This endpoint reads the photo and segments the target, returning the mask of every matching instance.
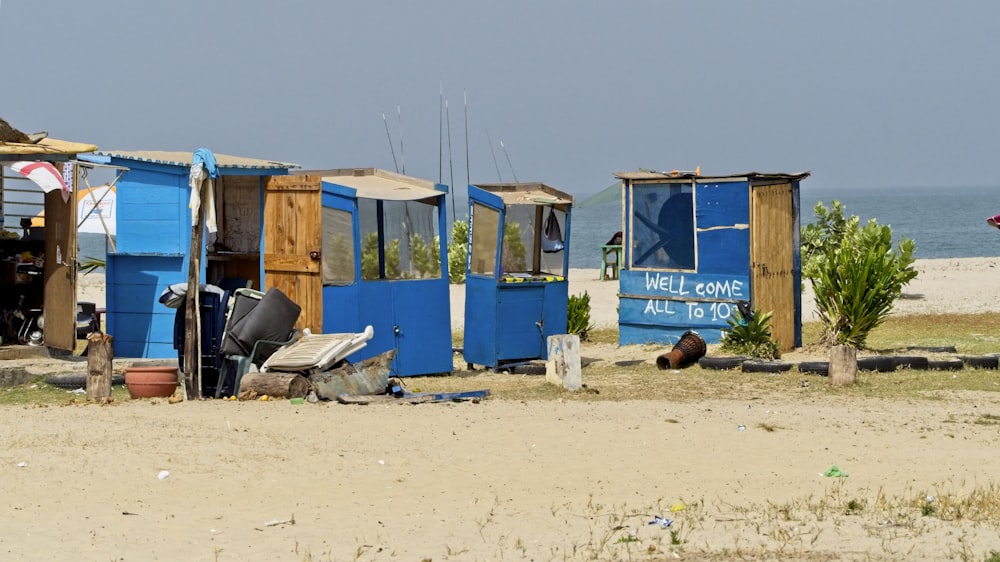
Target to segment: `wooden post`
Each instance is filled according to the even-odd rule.
[[[554,384],[560,385],[569,390],[574,391],[582,389],[582,380],[579,335],[574,334],[570,335],[553,335],[548,337],[547,344],[546,380]]]
[[[836,385],[845,385],[857,383],[857,350],[853,346],[845,345],[836,345],[831,348],[829,368],[829,376],[831,384]]]
[[[200,280],[202,237],[204,209],[205,181],[199,186],[199,203],[198,211],[192,219],[191,241],[189,255],[188,288],[186,294],[184,364],[183,374],[184,378],[183,383],[186,399],[201,399],[201,344],[200,307]]]
[[[93,332],[88,337],[88,347],[87,352],[88,374],[86,382],[86,395],[88,400],[105,401],[111,397],[111,387],[113,363],[113,337],[99,332]]]

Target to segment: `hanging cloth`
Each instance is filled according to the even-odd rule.
[[[562,233],[557,219],[554,213],[554,209],[551,209],[545,223],[543,235],[541,243],[542,252],[551,253],[561,252],[564,248]]]

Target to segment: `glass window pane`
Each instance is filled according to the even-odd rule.
[[[470,271],[474,274],[490,276],[494,276],[497,239],[497,234],[499,227],[499,211],[483,205],[475,203],[472,208],[471,222],[472,226],[472,248],[470,260]]]
[[[417,279],[440,278],[442,274],[438,225],[438,205],[423,201],[387,201],[359,199],[360,226],[362,241],[362,279]],[[379,207],[381,207],[382,235],[384,239],[381,245],[382,250],[380,262],[379,219]]]
[[[692,187],[690,183],[634,184],[632,198],[632,266],[642,268],[669,269],[695,269],[694,231],[695,233]]]
[[[322,217],[323,233],[322,271],[323,285],[348,285],[353,284],[355,277],[355,264],[352,214],[347,211],[328,208],[324,208]]]

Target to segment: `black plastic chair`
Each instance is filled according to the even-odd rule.
[[[224,362],[221,350],[225,325],[227,304],[229,300],[230,293],[226,291],[221,292],[201,290],[199,296],[201,331],[202,393],[213,394],[216,389],[205,383],[217,380]],[[186,302],[176,309],[174,325],[174,347],[178,352],[178,364],[180,369],[184,370],[184,352],[186,340]]]

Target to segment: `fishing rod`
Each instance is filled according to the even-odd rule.
[[[394,163],[394,168],[397,174],[399,171],[399,167],[397,162],[393,144],[389,130],[385,113],[382,111],[382,116],[385,126],[385,130],[387,135],[387,139],[389,143],[392,156]]]
[[[405,156],[403,144],[403,130],[401,120],[401,106],[397,104],[397,111],[399,132],[400,144],[400,151],[401,173],[405,175]]]
[[[443,182],[442,162],[443,158],[442,138],[443,136],[442,128],[443,126],[442,103],[446,108],[447,104],[443,97],[443,80],[439,82],[439,179],[438,184]]]
[[[449,157],[450,181],[452,187],[451,191],[452,199],[452,223],[456,219],[455,210],[456,206],[454,188],[454,176],[452,154],[452,148],[450,130],[450,112],[448,102],[448,100],[444,100],[444,104],[447,123]]]
[[[514,178],[515,183],[519,183],[517,177],[510,160],[509,156],[501,138],[499,143],[504,153],[511,171]]]
[[[469,156],[468,127],[467,97],[466,91],[463,91],[464,111],[465,144],[466,153],[467,175],[467,180],[466,185],[471,184]]]
[[[491,152],[498,176],[498,181],[502,184],[502,176],[501,176],[495,153],[489,133],[487,128],[486,133]]]

